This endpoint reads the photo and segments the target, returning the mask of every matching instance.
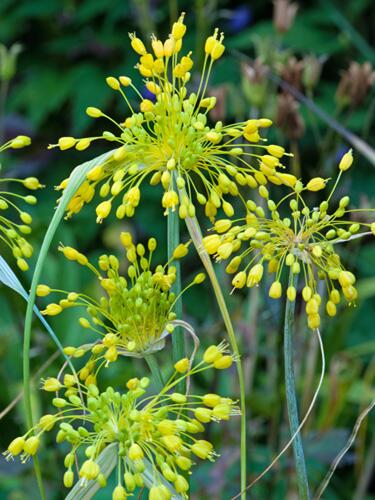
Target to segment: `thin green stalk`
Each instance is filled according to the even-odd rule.
[[[239,384],[241,417],[241,443],[240,447],[241,469],[241,500],[246,500],[246,462],[247,458],[246,445],[246,396],[243,369],[238,346],[234,330],[221,288],[215,273],[210,257],[204,248],[202,238],[201,230],[197,219],[194,217],[185,220],[190,235],[211,282],[219,309],[223,319],[228,335],[231,348],[236,358],[236,364]]]
[[[168,255],[168,260],[172,257],[174,250],[180,242],[179,228],[179,216],[178,211],[170,211],[167,217],[168,221],[167,235]],[[179,331],[180,327],[177,327],[172,335],[172,352],[174,363],[185,357],[185,346],[184,335]],[[180,262],[177,260],[173,263],[176,268],[176,279],[171,289],[177,298],[181,292],[181,269]],[[175,304],[175,311],[178,319],[182,320],[182,301],[180,297]],[[185,382],[183,381],[178,386],[178,391],[185,392]]]
[[[35,455],[33,458],[33,462],[35,474],[41,498],[41,500],[45,500],[47,499],[44,487],[43,482],[40,465],[38,457]]]
[[[155,382],[160,390],[164,388],[165,384],[163,380],[163,379],[159,365],[154,355],[152,354],[146,354],[148,355],[144,355],[144,359],[145,359],[150,369],[153,378]]]
[[[291,436],[295,434],[299,427],[299,419],[294,376],[293,359],[293,340],[294,326],[295,302],[288,299],[286,301],[284,331],[284,362],[285,376],[286,398]],[[300,500],[306,500],[310,499],[310,495],[303,449],[301,435],[298,431],[293,442],[293,447],[296,469],[298,487]],[[295,286],[297,280],[297,276],[291,273],[289,280],[289,286]]]

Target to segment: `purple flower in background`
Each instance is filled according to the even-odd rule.
[[[251,23],[253,15],[250,6],[246,5],[241,5],[231,10],[228,14],[228,25],[229,29],[233,32],[237,32],[242,30],[247,27]]]

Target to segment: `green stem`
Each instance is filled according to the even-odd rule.
[[[34,456],[33,460],[34,470],[36,477],[37,483],[39,488],[39,492],[41,497],[41,500],[46,500],[46,495],[44,487],[43,482],[40,465],[39,460],[37,456]]]
[[[293,338],[294,324],[295,302],[288,299],[286,301],[284,331],[284,362],[285,376],[286,398],[291,436],[295,434],[299,426],[299,419],[294,376],[293,359]],[[293,442],[293,448],[295,460],[298,487],[300,500],[308,500],[310,496],[304,455],[302,443],[301,434],[297,433]],[[298,276],[291,273],[289,280],[289,286],[295,286]]]
[[[167,218],[168,220],[167,236],[168,254],[168,259],[171,259],[174,251],[180,242],[179,227],[179,216],[178,211],[170,211]],[[185,357],[185,349],[184,336],[180,330],[179,332],[180,327],[176,327],[172,335],[172,354],[174,363]],[[171,289],[177,298],[181,292],[181,271],[180,260],[175,260],[174,265],[176,268],[176,279]],[[180,297],[176,302],[175,307],[175,311],[178,319],[182,320],[182,301]],[[183,380],[178,386],[178,391],[185,392],[185,388],[186,384]]]
[[[201,230],[197,218],[186,218],[186,224],[190,235],[211,282],[215,294],[216,300],[222,316],[228,335],[231,348],[237,360],[236,363],[239,385],[240,397],[241,421],[241,444],[240,448],[241,468],[241,500],[246,500],[246,462],[247,458],[246,445],[246,396],[243,369],[238,346],[234,330],[221,288],[213,267],[210,257],[204,248],[202,238]]]
[[[152,354],[146,354],[148,355],[144,355],[144,360],[145,359],[150,369],[153,378],[155,382],[159,389],[160,390],[162,390],[165,386],[159,365],[154,355]]]

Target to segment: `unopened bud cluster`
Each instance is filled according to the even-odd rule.
[[[171,499],[171,490],[165,484],[172,484],[175,491],[184,498],[188,497],[189,484],[185,477],[198,459],[214,461],[216,455],[212,443],[200,437],[208,423],[228,420],[232,415],[238,415],[239,411],[233,400],[213,393],[202,395],[187,395],[173,391],[178,384],[195,373],[211,369],[223,370],[231,366],[234,358],[227,352],[225,343],[211,346],[204,352],[203,359],[190,369],[188,360],[182,359],[176,363],[174,373],[159,394],[145,397],[145,393],[150,381],[147,377],[129,379],[126,384],[127,392],[120,392],[109,386],[102,392],[95,383],[84,386],[72,374],[65,374],[61,380],[52,377],[42,381],[42,389],[47,392],[57,392],[52,402],[56,412],[41,417],[37,425],[22,436],[15,438],[9,445],[5,455],[8,459],[19,455],[23,462],[37,453],[42,435],[53,429],[57,430],[56,443],[65,443],[72,448],[64,457],[65,472],[63,478],[64,486],[70,488],[78,481],[82,487],[90,481],[96,481],[100,487],[105,487],[107,480],[106,474],[101,469],[98,457],[108,447],[116,443],[118,456],[116,474],[117,484],[112,493],[112,499],[125,498],[139,488],[146,486],[143,473],[147,467],[152,467],[152,484],[149,488],[149,500]]]

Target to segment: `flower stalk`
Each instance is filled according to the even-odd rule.
[[[290,432],[292,436],[298,431],[299,426],[298,406],[296,396],[295,381],[293,363],[293,340],[294,326],[295,300],[290,300],[287,296],[286,300],[284,330],[284,359],[285,381],[286,395]],[[303,448],[301,434],[298,432],[295,436],[293,443],[293,449],[295,461],[299,496],[300,500],[306,500],[310,499],[309,487],[308,482]],[[297,276],[290,271],[289,286],[295,287],[297,280]]]
[[[240,450],[241,470],[241,500],[246,500],[246,472],[247,454],[246,431],[246,395],[243,369],[238,345],[234,330],[221,288],[210,258],[203,245],[202,233],[197,219],[188,217],[186,220],[186,224],[194,245],[205,268],[211,282],[215,295],[216,300],[227,331],[230,344],[236,359],[236,364],[238,377],[240,396],[241,424]]]
[[[168,212],[167,221],[167,241],[168,261],[173,257],[173,253],[179,244],[180,242],[180,233],[179,235],[180,228],[178,211],[172,210]],[[174,362],[176,362],[180,359],[185,357],[185,350],[184,337],[180,331],[180,327],[178,327],[172,337],[172,354]],[[176,279],[172,286],[171,291],[176,295],[174,296],[179,297],[181,293],[181,269],[180,262],[176,261],[174,264],[176,269]],[[182,319],[182,302],[181,297],[176,301],[175,310],[177,318]],[[185,382],[183,381],[178,385],[178,389],[181,393],[185,391]]]

